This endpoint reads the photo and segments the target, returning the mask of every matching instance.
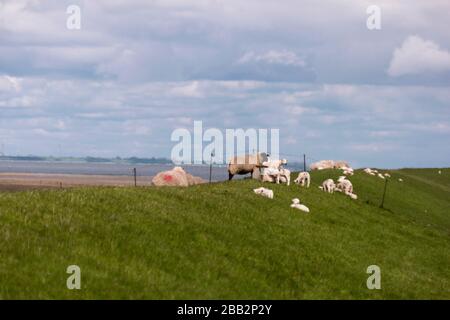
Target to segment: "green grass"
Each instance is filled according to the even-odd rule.
[[[339,171],[312,172],[312,186],[308,189],[292,186],[264,184],[274,190],[275,196],[272,200],[255,195],[251,190],[261,185],[258,181],[244,180],[181,188],[86,188],[0,193],[0,299],[132,299],[337,299],[450,299],[450,170],[446,168],[440,176],[437,169],[391,170],[384,210],[379,208],[384,181],[359,171],[351,179],[359,198],[355,201],[341,194],[326,194],[316,187],[326,178],[339,176]],[[66,289],[66,267],[72,264],[80,266],[82,274],[82,290]],[[381,267],[381,290],[367,290],[367,267],[374,264]],[[312,212],[307,214],[289,207],[293,197],[299,197]]]

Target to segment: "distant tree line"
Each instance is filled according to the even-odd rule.
[[[113,158],[91,157],[92,156],[84,157],[46,157],[30,155],[26,156],[6,156],[2,155],[4,156],[0,156],[0,160],[7,161],[58,161],[62,162],[66,161],[75,162],[101,163],[119,163],[142,164],[170,164],[173,162],[171,160],[166,158],[160,157],[143,158],[135,157],[124,158],[118,157]]]

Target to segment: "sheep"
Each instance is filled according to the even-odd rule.
[[[376,175],[376,171],[375,173],[376,170],[373,170],[369,168],[365,168],[363,171],[368,174],[375,176]]]
[[[254,193],[266,197],[272,200],[274,195],[273,190],[272,190],[262,187],[254,189],[253,188]]]
[[[277,177],[277,183],[279,183],[281,179],[283,179],[282,182],[286,182],[288,187],[290,184],[290,174],[291,174],[290,170],[284,168],[280,168],[282,169],[279,169],[279,173]],[[284,181],[285,180],[287,181]]]
[[[441,171],[440,169],[438,172],[438,173],[440,176],[442,172]]]
[[[338,183],[335,189],[335,191],[342,192],[346,195],[347,195],[351,198],[356,200],[357,199],[357,195],[353,193],[353,186],[351,182],[344,176],[340,176],[338,179]]]
[[[322,190],[329,193],[333,193],[335,189],[336,186],[333,180],[331,179],[326,179],[322,184]]]
[[[290,170],[283,168],[279,169],[266,169],[262,177],[262,181],[265,182],[276,182],[277,184],[282,183],[286,183],[288,187],[290,184]]]
[[[354,170],[352,168],[346,167],[342,167],[344,168],[340,168],[343,170],[343,174],[346,175],[352,175],[354,174]]]
[[[343,192],[348,195],[353,193],[353,186],[351,182],[344,177],[341,176],[338,180],[338,183],[336,187],[336,191]]]
[[[385,178],[381,173],[378,173],[378,177],[382,179],[386,179]]]
[[[306,186],[308,189],[310,185],[311,178],[309,173],[305,171],[306,172],[301,172],[299,173],[297,178],[293,181],[297,184],[303,186],[307,185]]]
[[[291,208],[295,208],[302,211],[309,213],[310,212],[309,208],[302,204],[301,204],[299,199],[298,198],[294,198],[293,200],[292,198],[292,204],[290,206]]]
[[[171,170],[160,172],[152,179],[152,184],[156,186],[179,186],[186,187],[192,185],[203,183],[206,181],[198,177],[195,177],[185,172],[183,168],[179,167],[175,167]]]
[[[288,163],[286,159],[282,159],[280,160],[272,160],[263,162],[264,169],[263,174],[262,180],[265,182],[273,182],[274,178],[277,184],[281,182],[286,182],[289,187],[290,183],[290,170],[286,169],[285,170],[282,166]]]
[[[253,177],[254,172],[258,171],[258,166],[262,164],[265,161],[267,161],[267,153],[258,153],[256,154],[248,154],[240,156],[236,156],[230,159],[228,166],[229,180],[231,180],[235,174],[242,175],[250,173]]]
[[[388,173],[384,173],[384,176],[386,177],[390,177],[392,176]]]
[[[349,197],[355,200],[358,198],[356,194],[350,193],[346,195],[351,196]]]
[[[403,182],[403,179],[401,178],[398,179],[399,182]]]
[[[267,165],[270,168],[275,168],[279,169],[282,165],[286,165],[287,164],[287,160],[285,159],[281,159],[279,160],[272,160],[263,162],[263,165]]]

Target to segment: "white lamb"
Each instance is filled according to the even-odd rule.
[[[351,196],[349,197],[355,200],[358,198],[356,194],[352,193],[346,195]]]
[[[356,200],[358,198],[356,194],[353,193],[353,186],[351,182],[352,181],[347,180],[345,176],[340,176],[338,179],[338,183],[335,189],[335,191],[342,192],[346,195],[347,195],[351,198]]]
[[[333,193],[335,189],[336,186],[333,180],[331,179],[326,179],[319,188],[326,192],[331,193]]]
[[[276,182],[278,185],[281,181],[281,183],[286,183],[288,187],[290,184],[290,170],[283,168],[279,169],[269,168],[265,170],[262,179],[263,182]]]
[[[377,170],[373,170],[369,168],[364,168],[366,169],[362,170],[368,174],[375,176],[375,171]]]
[[[347,167],[340,168],[343,170],[343,174],[346,175],[352,175],[354,174],[354,170],[352,168],[348,167]]]
[[[392,176],[388,173],[384,173],[384,176],[386,177],[390,177]]]
[[[353,193],[353,186],[351,182],[344,177],[340,177],[338,180],[338,183],[335,189],[337,190],[335,191],[339,191],[343,192],[348,195]]]
[[[280,169],[282,165],[286,165],[287,164],[287,160],[286,159],[282,159],[280,160],[272,160],[264,162],[263,161],[263,166],[265,166],[270,169],[272,168],[275,169]]]
[[[381,173],[378,173],[378,177],[382,179],[386,179],[385,178]]]
[[[266,197],[270,199],[273,199],[274,194],[272,190],[262,187],[254,189],[253,188],[254,193]]]
[[[300,172],[298,176],[294,181],[295,183],[299,185],[304,186],[305,186],[305,184],[308,189],[310,185],[311,178],[309,173],[305,171],[306,172]]]
[[[295,208],[308,213],[310,212],[309,208],[302,204],[301,204],[299,199],[298,198],[294,198],[293,200],[292,198],[292,204],[290,206],[291,208]]]

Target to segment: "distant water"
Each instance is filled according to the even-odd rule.
[[[137,175],[142,176],[153,176],[162,171],[169,170],[175,165],[167,164],[122,164],[110,163],[58,162],[30,161],[0,161],[0,172],[7,173],[41,173],[64,174],[99,175],[131,175],[135,167],[137,171]],[[205,179],[209,179],[210,168],[206,165],[184,165],[183,168],[191,174],[201,177]],[[221,181],[229,179],[226,166],[216,166],[212,167],[212,181]],[[297,168],[288,166],[287,168],[291,170],[300,170]]]

